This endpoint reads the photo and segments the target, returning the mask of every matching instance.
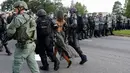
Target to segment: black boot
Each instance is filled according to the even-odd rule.
[[[3,45],[1,44],[0,48],[0,52],[3,52]]]
[[[88,39],[87,35],[86,37],[85,35],[85,39]]]
[[[3,52],[3,50],[4,49],[0,48],[0,52]]]
[[[73,61],[69,61],[67,68],[69,68],[71,66],[72,62]]]
[[[48,71],[49,69],[49,65],[46,60],[43,60],[41,59],[43,66],[40,66],[40,69],[43,70]]]
[[[83,54],[82,49],[81,51],[80,47],[74,47],[74,48],[81,58],[81,60],[79,64],[81,64],[81,65],[85,63],[86,61],[87,63],[87,56]]]
[[[48,64],[46,55],[40,55],[42,64],[43,66],[40,67],[41,71],[42,70],[48,71],[49,69],[49,64]]]
[[[40,69],[43,70],[48,71],[49,69],[49,65],[47,66],[40,66]]]
[[[8,45],[4,45],[4,46],[6,50],[7,55],[9,56],[13,55],[12,54],[7,46]]]
[[[56,59],[56,61],[54,63],[54,69],[56,72],[59,68],[59,65],[60,63],[58,59]]]
[[[81,58],[81,60],[79,64],[82,65],[86,62],[87,62],[87,56],[86,55],[82,55]]]
[[[48,52],[48,55],[52,62],[54,62],[54,69],[56,72],[59,68],[59,65],[60,63],[56,56],[54,56],[53,52]]]
[[[9,56],[10,56],[13,54],[11,53],[6,54]]]
[[[81,40],[82,40],[81,36],[80,35],[78,39]]]

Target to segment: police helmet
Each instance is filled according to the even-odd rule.
[[[24,9],[28,9],[28,5],[23,1],[18,1],[14,3],[14,7],[16,8],[20,7],[24,7]]]
[[[77,11],[77,9],[76,8],[72,8],[68,11],[70,11],[70,13],[76,13]]]
[[[39,16],[46,16],[47,14],[45,10],[43,9],[39,9],[41,10],[38,10],[36,15]]]

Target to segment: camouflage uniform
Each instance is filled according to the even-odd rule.
[[[25,34],[22,34],[23,32],[20,33],[20,30],[23,30],[24,31],[25,29],[21,27],[27,22],[28,22],[30,21],[26,21],[30,19],[30,16],[28,14],[24,13],[23,14],[19,14],[15,16],[11,23],[10,23],[8,28],[7,30],[7,34],[8,38],[12,38],[16,40],[17,40],[16,47],[14,54],[14,56],[13,69],[12,67],[13,71],[12,73],[20,73],[20,72],[22,65],[24,62],[26,60],[29,67],[32,73],[40,73],[39,70],[37,62],[35,60],[35,53],[34,51],[36,46],[33,40],[37,39],[36,38],[36,36],[32,35],[32,33],[28,33],[28,35],[29,35],[35,36],[31,38],[25,41],[21,40],[23,39],[19,40],[21,38],[19,37],[23,37],[19,34],[21,34],[23,35],[24,38]],[[20,5],[24,7],[25,8],[27,8],[27,6],[25,2],[23,1],[19,1],[14,4],[15,8],[20,7]],[[34,20],[35,19],[31,19],[31,24],[30,22],[31,29],[28,30],[30,31],[36,31],[36,24]],[[26,27],[27,29],[30,27]]]

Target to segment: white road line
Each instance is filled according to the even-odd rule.
[[[35,55],[36,62],[37,61],[41,61],[40,57],[38,56],[40,55]]]

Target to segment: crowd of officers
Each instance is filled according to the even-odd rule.
[[[57,71],[60,67],[59,68],[60,63],[59,59],[57,57],[57,53],[58,51],[59,55],[67,61],[67,68],[71,67],[72,62],[70,58],[74,58],[79,56],[82,60],[78,64],[83,65],[86,61],[87,63],[87,57],[83,52],[80,47],[79,42],[79,40],[86,39],[94,37],[108,36],[108,34],[114,35],[113,34],[113,30],[129,29],[130,28],[129,24],[129,20],[124,17],[124,21],[123,21],[122,17],[118,17],[118,18],[113,15],[108,14],[110,15],[103,16],[102,13],[97,14],[95,13],[82,16],[76,13],[79,13],[75,10],[77,9],[70,9],[69,14],[70,12],[70,15],[63,13],[62,10],[57,11],[56,15],[54,17],[50,17],[43,8],[37,11],[36,16],[31,12],[27,12],[28,8],[27,4],[23,1],[19,1],[14,4],[15,12],[13,13],[2,13],[0,16],[0,39],[2,44],[1,46],[4,46],[6,50],[6,52],[9,56],[12,54],[7,46],[7,42],[12,39],[17,40],[16,47],[14,54],[13,73],[20,73],[20,70],[25,60],[26,60],[30,69],[32,73],[40,73],[39,69],[34,57],[35,57],[35,53],[39,55],[41,59],[42,65],[40,68],[41,70],[45,70],[48,71],[49,69],[49,65],[47,60],[47,56],[53,63],[54,61],[54,70]],[[3,51],[2,47],[0,47],[0,51]],[[31,38],[28,36],[31,35]],[[29,31],[29,33],[27,32],[25,31]]]
[[[95,38],[103,36],[114,35],[113,32],[113,30],[121,30],[130,29],[130,22],[129,24],[130,19],[127,18],[121,15],[115,16],[117,15],[109,14],[108,14],[104,16],[103,15],[102,13],[91,13],[83,16],[79,16],[77,17],[78,19],[78,26],[79,26],[77,30],[78,30],[79,38],[79,40],[83,39],[87,39],[90,38],[95,37]]]

